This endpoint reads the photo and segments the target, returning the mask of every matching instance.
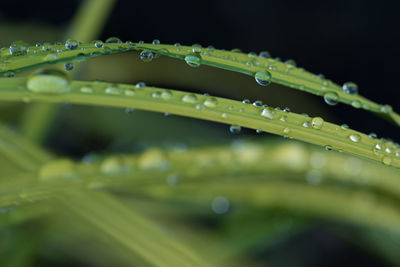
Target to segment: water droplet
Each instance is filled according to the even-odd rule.
[[[106,43],[122,43],[122,41],[117,37],[112,37],[108,38],[105,42]]]
[[[193,94],[187,94],[182,97],[182,101],[188,103],[193,104],[197,102],[197,96]]]
[[[310,126],[310,122],[306,121],[301,125],[305,128],[309,128]]]
[[[377,134],[373,133],[370,133],[368,136],[372,139],[377,139]]]
[[[212,97],[208,97],[204,102],[203,104],[207,107],[211,108],[215,108],[216,107],[218,102],[216,98]]]
[[[311,124],[312,128],[317,129],[321,129],[323,125],[324,121],[321,117],[314,117],[311,122]]]
[[[329,92],[324,94],[324,98],[325,102],[329,105],[336,105],[338,102],[338,98],[339,98],[337,93],[333,92]]]
[[[328,145],[326,145],[325,148],[325,150],[330,151],[332,150],[332,146]]]
[[[51,54],[48,54],[45,56],[45,60],[51,63],[53,63],[54,60],[55,62],[58,58],[58,55],[54,53],[49,53]]]
[[[342,89],[344,93],[349,94],[358,94],[358,88],[357,84],[356,84],[352,82],[347,82],[343,84]]]
[[[105,92],[108,94],[118,95],[121,94],[121,89],[115,86],[111,85],[109,86],[105,89]]]
[[[97,40],[93,41],[94,46],[97,48],[101,48],[105,45],[104,44],[101,40]]]
[[[320,171],[316,170],[311,170],[307,172],[306,177],[306,181],[310,184],[315,186],[319,185],[322,181],[323,177]]]
[[[6,71],[6,73],[5,71],[3,75],[9,78],[11,78],[15,76],[15,72],[13,71]]]
[[[354,108],[361,108],[362,107],[362,103],[360,101],[356,100],[353,100],[355,101],[351,101],[353,102],[351,103]]]
[[[270,84],[271,82],[271,74],[268,72],[257,72],[254,77],[257,83],[263,86],[266,86]]]
[[[202,49],[202,46],[199,44],[193,44],[192,47],[192,52],[198,54],[200,54]]]
[[[262,107],[263,105],[262,101],[258,100],[257,99],[254,103],[253,101],[253,106],[258,107]]]
[[[139,82],[136,84],[136,88],[141,88],[146,87],[146,84],[143,82]]]
[[[384,113],[388,113],[392,112],[392,107],[389,105],[384,105],[380,107],[380,111]]]
[[[245,99],[241,102],[244,104],[251,104],[251,101],[249,99]]]
[[[292,130],[288,127],[284,128],[283,132],[285,136],[289,135],[291,131]]]
[[[263,51],[259,53],[259,57],[264,58],[270,58],[271,56],[269,52],[267,51]]]
[[[53,47],[54,46],[50,43],[47,42],[42,45],[42,50],[45,51],[51,51]]]
[[[175,43],[174,46],[177,47],[181,46],[181,44],[179,43]]]
[[[349,134],[349,139],[354,142],[359,142],[361,140],[361,136],[357,134],[351,134],[350,136]]]
[[[140,54],[140,59],[144,62],[150,62],[154,57],[155,59],[155,53],[151,51],[147,50],[143,50]]]
[[[283,110],[284,112],[289,113],[290,113],[290,109],[287,107],[286,106]]]
[[[70,83],[66,73],[59,70],[54,69],[46,69],[44,70],[40,70],[37,72],[27,80],[27,88],[31,91],[39,93],[66,93],[70,92]]]
[[[212,201],[211,207],[213,211],[217,214],[223,214],[227,212],[228,212],[229,208],[229,200],[222,196],[216,196]]]
[[[134,96],[135,94],[135,90],[132,88],[127,88],[124,90],[124,94],[128,96]]]
[[[275,111],[271,108],[270,107],[263,109],[263,111],[261,112],[261,116],[265,117],[269,119],[275,119]]]
[[[163,91],[161,94],[161,98],[165,99],[163,100],[168,100],[172,98],[172,93],[169,91]]]
[[[126,108],[125,111],[126,114],[132,114],[133,113],[133,109],[131,108]]]
[[[231,133],[234,133],[235,134],[240,132],[241,130],[241,126],[237,125],[231,125],[229,129]]]
[[[185,58],[186,63],[190,66],[193,67],[199,67],[201,64],[201,58],[199,56],[193,55],[187,55]]]
[[[65,48],[69,50],[74,50],[78,48],[79,44],[80,43],[76,40],[72,39],[67,39],[67,41],[65,43]]]
[[[74,68],[74,64],[72,63],[67,63],[64,65],[64,69],[68,71],[72,70]]]
[[[392,160],[392,158],[388,156],[386,156],[382,158],[382,163],[385,165],[389,166],[391,164]]]
[[[160,42],[158,39],[154,39],[152,42],[153,45],[157,45],[161,43]]]
[[[93,92],[93,88],[89,85],[85,86],[84,86],[80,88],[80,92],[85,93],[91,93]]]
[[[166,183],[171,186],[175,186],[179,181],[178,176],[175,174],[171,174],[167,176],[166,179]]]
[[[76,179],[78,178],[75,172],[75,166],[74,162],[68,159],[57,159],[59,160],[54,160],[47,163],[42,166],[39,171],[39,180],[44,181],[50,181],[60,179]]]
[[[11,54],[12,55],[17,56],[26,54],[28,51],[28,47],[29,47],[27,43],[23,41],[19,40],[14,42],[10,45],[9,50]]]
[[[152,98],[160,98],[161,96],[161,92],[153,92],[152,94]]]
[[[296,63],[293,59],[289,59],[285,61],[285,65],[286,64],[296,67],[298,65]]]
[[[349,129],[349,126],[346,124],[342,124],[341,127],[344,131],[345,130]]]

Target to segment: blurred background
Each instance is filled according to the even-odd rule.
[[[297,65],[317,74],[321,73],[339,85],[349,80],[358,84],[360,94],[379,103],[391,105],[399,113],[399,87],[397,62],[400,62],[398,3],[391,5],[384,1],[369,1],[361,0],[343,1],[219,0],[183,2],[163,1],[140,1],[118,0],[112,7],[96,39],[104,40],[111,36],[116,36],[123,40],[150,42],[157,38],[164,44],[180,43],[184,45],[200,44],[205,47],[211,45],[220,49],[240,48],[244,52],[269,51],[273,57],[279,57],[283,60],[294,59]],[[141,62],[136,52],[101,57],[77,64],[71,75],[78,79],[99,80],[126,83],[135,83],[143,81],[150,85],[214,95],[240,100],[246,98],[252,101],[259,100],[271,106],[289,107],[292,111],[322,117],[328,121],[340,124],[348,124],[351,128],[366,133],[375,132],[380,137],[389,137],[399,142],[400,131],[398,127],[370,113],[341,104],[332,107],[325,104],[321,98],[277,85],[265,87],[258,86],[252,77],[204,66],[194,69],[187,66],[184,62],[169,58],[161,57],[149,63]],[[226,125],[148,112],[134,111],[127,114],[120,109],[77,106],[64,103],[57,111],[41,144],[57,155],[72,157],[79,160],[91,153],[139,153],[152,146],[167,148],[172,146],[189,147],[228,143],[235,139],[279,138],[245,129],[238,135],[232,135]],[[381,257],[362,248],[351,234],[353,227],[330,222],[318,222],[311,227],[283,239],[272,246],[260,244],[249,257],[260,266],[314,266],[336,266],[340,265],[365,266],[394,266]],[[35,1],[3,1],[0,6],[0,46],[8,46],[12,41],[23,40],[30,43],[64,41],[76,14],[83,2],[78,0],[60,1],[47,0]],[[1,104],[2,120],[17,129],[22,121],[27,118],[26,107],[35,104]],[[43,257],[38,259],[34,266],[87,266],[81,262],[70,262],[66,256],[62,261]],[[199,227],[218,228],[220,222],[212,218],[201,221]]]

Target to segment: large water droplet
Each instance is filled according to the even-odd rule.
[[[314,117],[311,122],[311,124],[312,128],[317,129],[321,129],[323,125],[324,121],[321,117]]]
[[[65,43],[65,48],[69,50],[74,50],[78,48],[79,44],[79,42],[77,40],[73,39],[67,39],[67,41]]]
[[[266,71],[264,72],[257,72],[254,77],[257,83],[263,86],[266,86],[270,84],[271,82],[271,78],[272,78],[270,73]]]
[[[329,105],[336,105],[338,102],[338,98],[339,98],[337,93],[333,92],[329,92],[325,94],[324,93],[324,98],[325,102]]]
[[[26,54],[28,51],[28,47],[29,47],[27,43],[23,41],[19,40],[12,43],[9,48],[10,53],[15,56],[22,55]]]
[[[65,72],[59,70],[51,69],[44,69],[46,70],[41,70],[37,72],[27,80],[27,88],[33,92],[42,93],[66,93],[70,92],[70,85],[68,77]]]
[[[344,93],[349,94],[358,94],[358,88],[357,84],[356,84],[352,82],[347,82],[343,84],[342,88]]]
[[[199,56],[195,55],[187,55],[185,58],[186,63],[190,66],[193,67],[199,67],[201,64],[201,58]]]

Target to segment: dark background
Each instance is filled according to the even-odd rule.
[[[347,81],[353,81],[359,85],[360,94],[379,103],[390,104],[399,113],[399,84],[398,65],[400,61],[399,22],[399,4],[392,5],[385,1],[286,1],[276,0],[242,1],[232,0],[175,2],[169,1],[137,1],[119,0],[116,5],[99,39],[104,40],[111,36],[117,36],[124,40],[151,42],[155,38],[160,39],[162,44],[179,42],[186,45],[199,43],[204,46],[211,45],[223,49],[239,48],[246,52],[267,50],[275,57],[286,59],[294,59],[298,65],[316,73],[322,73],[328,78],[340,84]],[[260,253],[259,258],[266,258],[271,262],[277,261],[277,266],[286,266],[284,261],[285,255],[278,259],[277,253],[296,256],[296,248],[301,247],[305,248],[298,260],[299,266],[337,266],[343,264],[355,266],[385,266],[379,260],[361,251],[346,242],[317,229],[310,233],[305,233],[274,251]],[[2,1],[0,11],[2,22],[17,23],[21,21],[33,21],[37,23],[54,25],[66,30],[80,1],[54,1],[50,0],[30,1],[15,1]],[[335,108],[325,105],[321,110],[322,116],[338,123],[348,123],[353,128],[367,133],[375,132],[381,137],[390,137],[399,142],[399,128],[365,111],[355,109],[339,103]],[[307,105],[290,98],[291,109],[301,113],[308,110]],[[319,97],[307,96],[319,107],[323,101]],[[261,91],[258,97],[268,104],[268,99],[263,99]],[[78,150],[71,154],[81,154]]]

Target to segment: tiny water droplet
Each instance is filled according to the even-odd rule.
[[[321,129],[323,125],[324,121],[321,117],[314,117],[311,122],[311,124],[312,128],[317,129]]]
[[[51,51],[53,47],[54,46],[50,43],[47,42],[42,45],[42,50],[45,51]]]
[[[101,48],[105,45],[104,44],[101,40],[97,40],[93,41],[94,46],[97,48]]]
[[[146,84],[143,82],[139,82],[136,84],[136,88],[141,88],[146,87]]]
[[[392,107],[389,105],[384,105],[380,107],[380,111],[384,113],[388,113],[392,112]]]
[[[106,93],[108,94],[117,95],[121,94],[121,89],[117,87],[110,85],[112,86],[108,86],[105,90]]]
[[[349,126],[346,124],[342,124],[341,127],[344,131],[345,130],[349,129]]]
[[[187,55],[185,58],[186,63],[191,67],[199,67],[201,64],[201,58],[199,56],[195,55]]]
[[[188,103],[193,104],[197,102],[197,98],[196,95],[192,94],[187,94],[182,97],[182,101]]]
[[[93,88],[89,85],[85,86],[84,86],[80,88],[80,92],[85,93],[93,93]]]
[[[251,101],[249,99],[245,99],[241,102],[244,104],[251,104]]]
[[[74,64],[72,63],[67,63],[64,65],[64,69],[68,71],[69,71],[73,70],[74,66]]]
[[[157,45],[161,43],[160,42],[158,39],[154,39],[152,42],[153,45]]]
[[[287,107],[286,106],[283,110],[284,112],[289,113],[290,113],[290,109]]]
[[[349,137],[350,140],[354,142],[359,142],[361,140],[361,136],[357,134],[351,134]]]
[[[286,64],[296,67],[298,65],[296,63],[293,59],[289,59],[285,61],[285,65]]]
[[[122,41],[117,37],[112,37],[108,38],[105,42],[106,43],[122,43]]]
[[[241,126],[237,125],[231,125],[229,129],[231,133],[239,133],[241,130]]]
[[[352,82],[347,82],[343,84],[342,89],[344,93],[349,94],[358,94],[358,88],[357,84],[356,84]]]
[[[332,150],[332,146],[328,145],[326,145],[325,148],[325,150],[330,151]]]
[[[163,100],[168,100],[172,98],[172,93],[169,91],[163,91],[161,94],[161,98],[165,99]]]
[[[199,44],[193,44],[192,47],[192,52],[198,54],[200,54],[202,49],[202,46]]]
[[[254,103],[253,101],[253,106],[258,107],[262,107],[263,105],[262,101],[258,100],[257,99]]]
[[[207,107],[211,108],[215,108],[216,107],[218,102],[216,98],[212,97],[208,97],[204,102],[203,104]]]
[[[227,212],[228,212],[229,208],[229,200],[222,196],[217,196],[212,200],[211,207],[213,211],[217,214],[223,214]]]
[[[254,77],[257,83],[263,86],[266,86],[270,84],[271,82],[271,74],[269,72],[265,71],[266,72],[257,72]]]
[[[263,111],[261,112],[261,116],[265,117],[269,119],[275,119],[275,111],[271,108],[270,107],[263,109]]]
[[[271,58],[271,56],[269,52],[267,51],[263,51],[259,53],[259,57],[262,58]]]
[[[32,76],[27,80],[27,88],[31,91],[39,93],[66,93],[70,92],[70,83],[68,77],[65,72],[59,70],[53,69],[45,69],[38,71]]]
[[[354,108],[361,108],[362,107],[362,103],[358,100],[353,100],[355,101],[351,101],[353,102],[351,103]]]
[[[124,90],[124,94],[128,96],[134,96],[135,94],[135,90],[132,88],[127,88]]]
[[[149,62],[154,58],[156,54],[154,52],[147,50],[143,50],[140,54],[140,59],[144,62]]]
[[[390,156],[386,156],[382,158],[382,163],[385,165],[389,166],[391,164],[392,160],[392,158]]]
[[[324,98],[325,102],[329,105],[336,105],[338,103],[338,99],[339,97],[337,93],[333,92],[328,92],[324,94]]]
[[[10,46],[9,49],[11,55],[17,56],[26,54],[28,51],[28,47],[29,47],[27,43],[21,40],[13,42]]]
[[[373,133],[370,133],[368,136],[372,139],[377,139],[377,134]]]
[[[286,136],[290,134],[291,130],[289,127],[286,127],[286,129],[285,127],[283,131],[284,135],[286,135]]]
[[[79,42],[77,40],[73,39],[69,38],[71,39],[67,39],[67,41],[65,43],[65,48],[69,50],[74,50],[78,48],[79,46]]]

